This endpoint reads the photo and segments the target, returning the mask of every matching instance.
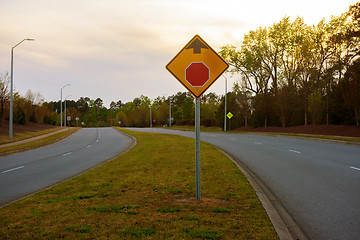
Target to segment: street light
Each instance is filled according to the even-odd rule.
[[[169,127],[171,127],[171,120],[172,122],[171,117],[171,96],[168,96],[169,100]],[[164,96],[167,96],[167,94],[164,94]]]
[[[64,109],[65,117],[65,122],[64,126],[66,127],[67,118],[66,115],[66,102],[67,98],[71,96],[72,95],[67,95],[69,96],[65,97],[65,111]]]
[[[10,106],[9,123],[9,139],[12,140],[13,136],[13,52],[14,48],[15,48],[23,42],[27,40],[28,41],[34,41],[34,39],[28,38],[26,39],[24,39],[17,44],[13,47],[12,46],[11,53],[11,79],[10,96]]]
[[[67,84],[61,88],[61,105],[60,103],[61,107],[61,120],[60,118],[61,125],[61,129],[62,127],[63,123],[62,125],[63,120],[62,115],[62,92],[63,88],[67,87],[65,86],[70,86],[70,84]]]
[[[152,128],[152,116],[151,105],[149,106],[150,112],[150,128]]]
[[[171,115],[171,97],[169,97],[169,127],[171,127],[171,120],[172,122]]]

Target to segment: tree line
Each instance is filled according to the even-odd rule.
[[[234,115],[229,122],[232,129],[240,127],[281,126],[291,126],[313,124],[346,124],[359,126],[360,112],[360,2],[349,7],[348,11],[338,16],[333,16],[329,22],[322,20],[316,25],[308,26],[300,16],[293,21],[286,17],[270,26],[251,31],[245,35],[240,47],[229,45],[222,47],[219,53],[231,66],[229,72],[239,79],[227,95],[227,111]],[[175,125],[194,125],[195,100],[189,92],[179,92],[170,96],[160,96],[152,100],[143,95],[125,103],[120,100],[111,102],[110,107],[106,109],[101,98],[93,100],[87,97],[82,97],[77,100],[66,100],[66,115],[71,117],[69,125],[94,127],[116,125],[142,127],[149,127],[151,120],[153,126],[169,125],[169,114],[171,108],[171,122]],[[60,125],[60,101],[45,102],[40,93],[29,90],[24,96],[14,92],[14,122],[21,124],[32,122]],[[201,96],[201,124],[207,126],[224,126],[225,96],[212,93]],[[9,73],[0,74],[0,125],[9,115]]]
[[[194,99],[190,93],[186,92],[179,92],[171,96],[160,96],[153,100],[147,97],[142,95],[129,102],[124,103],[120,100],[116,102],[112,101],[109,108],[104,107],[101,97],[94,100],[87,97],[81,97],[76,101],[74,100],[63,100],[63,121],[65,121],[65,113],[71,119],[67,123],[71,126],[96,127],[100,127],[116,125],[125,126],[139,127],[160,126],[169,125],[170,113],[171,110],[171,123],[177,125],[193,125],[195,108]],[[57,101],[45,102],[40,93],[29,90],[23,97],[15,90],[13,101],[13,123],[26,124],[30,122],[56,125],[60,125],[61,112],[61,100]],[[208,126],[216,126],[216,114],[222,98],[214,93],[205,94],[201,99],[202,104],[201,109],[202,124]],[[9,74],[0,75],[0,101],[1,115],[0,124],[3,125],[3,121],[9,119]],[[65,101],[66,101],[66,111],[65,108]]]
[[[286,17],[270,26],[251,31],[245,35],[241,47],[227,45],[222,47],[220,53],[232,67],[230,71],[241,78],[235,86],[235,91],[244,108],[241,116],[251,116],[251,126],[265,126],[274,125],[289,126],[313,124],[355,124],[359,127],[360,113],[360,62],[359,57],[360,51],[360,2],[349,7],[349,11],[337,16],[333,16],[329,22],[322,20],[316,25],[312,26],[305,24],[303,19],[299,17],[293,21]]]

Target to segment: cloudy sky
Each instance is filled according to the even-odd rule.
[[[0,0],[0,75],[10,71],[10,58],[11,48],[25,38],[34,38],[36,41],[25,41],[14,49],[14,88],[24,96],[28,89],[41,93],[46,101],[58,101],[60,97],[60,89],[67,84],[72,85],[63,89],[63,98],[77,100],[81,97],[101,98],[108,108],[111,101],[119,101],[128,102],[141,95],[145,95],[153,99],[159,96],[170,95],[186,90],[164,67],[195,34],[199,34],[214,50],[219,51],[221,46],[229,44],[239,46],[244,34],[261,27],[269,26],[289,15],[293,21],[299,15],[309,25],[317,24],[322,18],[329,20],[332,15],[339,15],[348,10],[349,6],[358,2],[351,0],[305,0],[301,1],[279,0],[215,0],[60,0]],[[224,93],[224,78],[219,78],[207,92]],[[229,89],[236,78],[235,76],[229,80]]]

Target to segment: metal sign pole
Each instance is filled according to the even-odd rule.
[[[201,190],[200,171],[200,99],[198,98],[196,99],[195,110],[195,143],[196,163],[196,198],[197,200],[201,200]]]
[[[222,59],[220,55],[207,44],[199,35],[195,35],[170,62],[166,65],[166,69],[187,89],[189,90],[196,99],[195,122],[195,131],[196,135],[195,140],[196,168],[196,199],[201,201],[200,176],[200,99],[201,95],[228,69],[229,65]],[[171,124],[171,112],[169,118],[170,116],[169,127]]]

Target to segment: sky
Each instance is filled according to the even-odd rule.
[[[348,0],[304,0],[300,1],[282,0],[224,0],[220,1],[205,0],[54,0],[0,0],[0,75],[11,71],[11,48],[25,38],[32,38],[36,41],[25,41],[14,49],[14,88],[24,97],[28,90],[41,93],[45,101],[60,101],[61,87],[71,84],[62,90],[63,99],[77,100],[81,97],[88,97],[92,99],[101,98],[107,108],[112,101],[128,102],[144,94],[153,100],[158,96],[170,96],[179,92],[187,91],[165,68],[166,64],[191,40],[194,35],[198,34],[216,51],[220,51],[220,46],[231,45],[240,46],[244,35],[252,30],[273,25],[287,15],[292,21],[298,16],[303,18],[308,25],[316,25],[321,19],[330,20],[332,15],[338,16],[342,13],[348,11],[349,7],[358,1]],[[225,78],[221,77],[205,93],[214,92],[220,95],[225,91]],[[230,90],[234,82],[238,80],[237,76],[225,75],[228,79],[228,90]]]

